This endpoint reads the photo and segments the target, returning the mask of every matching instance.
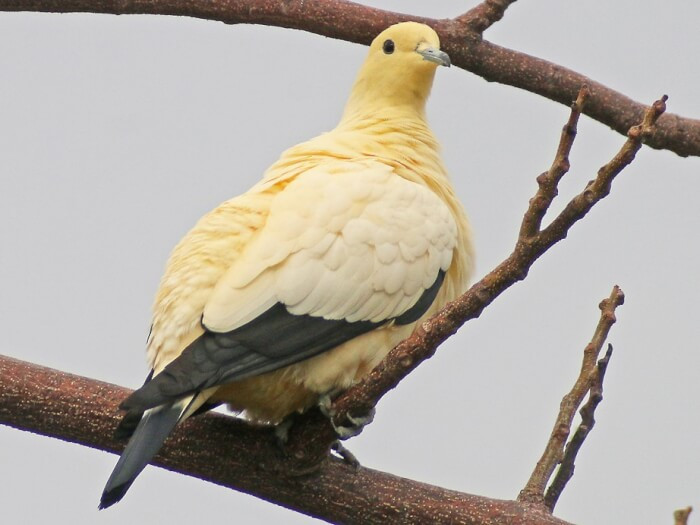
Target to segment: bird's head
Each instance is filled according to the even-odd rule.
[[[380,33],[371,43],[368,55],[358,75],[346,109],[346,116],[351,112],[376,111],[381,108],[403,106],[414,109],[422,113],[433,82],[435,71],[440,65],[449,67],[451,63],[448,55],[440,49],[439,37],[433,29],[426,25],[414,22],[406,22],[391,26]]]

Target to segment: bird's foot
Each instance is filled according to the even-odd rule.
[[[357,436],[363,431],[364,427],[373,421],[376,412],[375,408],[371,408],[367,413],[361,416],[354,416],[348,413],[346,416],[346,420],[351,424],[347,425],[337,425],[331,420],[334,429],[341,440],[345,440]]]
[[[337,425],[334,421],[335,411],[332,406],[332,401],[330,396],[326,394],[321,396],[319,400],[319,408],[322,414],[328,418],[339,439],[344,440],[354,437],[360,434],[366,425],[373,421],[376,411],[373,406],[366,414],[359,416],[354,416],[348,413],[345,417],[350,424],[348,425]]]
[[[360,466],[359,462],[355,455],[351,452],[342,444],[340,440],[336,440],[331,446],[331,449],[347,464],[357,470]]]

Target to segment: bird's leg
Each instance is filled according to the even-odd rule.
[[[360,467],[359,461],[354,454],[347,449],[342,443],[339,438],[331,445],[331,449],[347,464],[356,469]]]
[[[359,468],[360,464],[356,457],[342,444],[341,440],[345,440],[355,436],[362,432],[363,428],[373,420],[376,411],[373,407],[365,416],[359,417],[347,414],[346,418],[351,424],[350,426],[338,425],[334,422],[335,411],[332,406],[332,401],[330,395],[326,394],[319,398],[319,408],[322,414],[328,418],[339,439],[338,439],[331,445],[331,449],[349,465],[355,468]]]

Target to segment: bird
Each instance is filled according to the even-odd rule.
[[[200,219],[171,252],[154,301],[151,330],[147,342],[147,358],[151,371],[145,383],[122,402],[120,408],[126,412],[115,434],[129,440],[104,489],[98,508],[107,508],[121,499],[178,423],[222,403],[252,422],[276,425],[289,416],[315,406],[323,397],[340,393],[369,373],[397,343],[408,337],[422,321],[467,289],[475,258],[469,223],[444,167],[438,143],[426,121],[426,104],[437,68],[451,64],[433,28],[413,21],[390,26],[373,39],[336,128],[284,151],[249,191],[226,201]]]

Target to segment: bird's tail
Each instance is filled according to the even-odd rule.
[[[172,403],[147,410],[140,421],[107,482],[100,501],[99,509],[104,509],[121,500],[135,479],[144,468],[156,454],[169,434],[183,417],[191,406],[194,395]]]

